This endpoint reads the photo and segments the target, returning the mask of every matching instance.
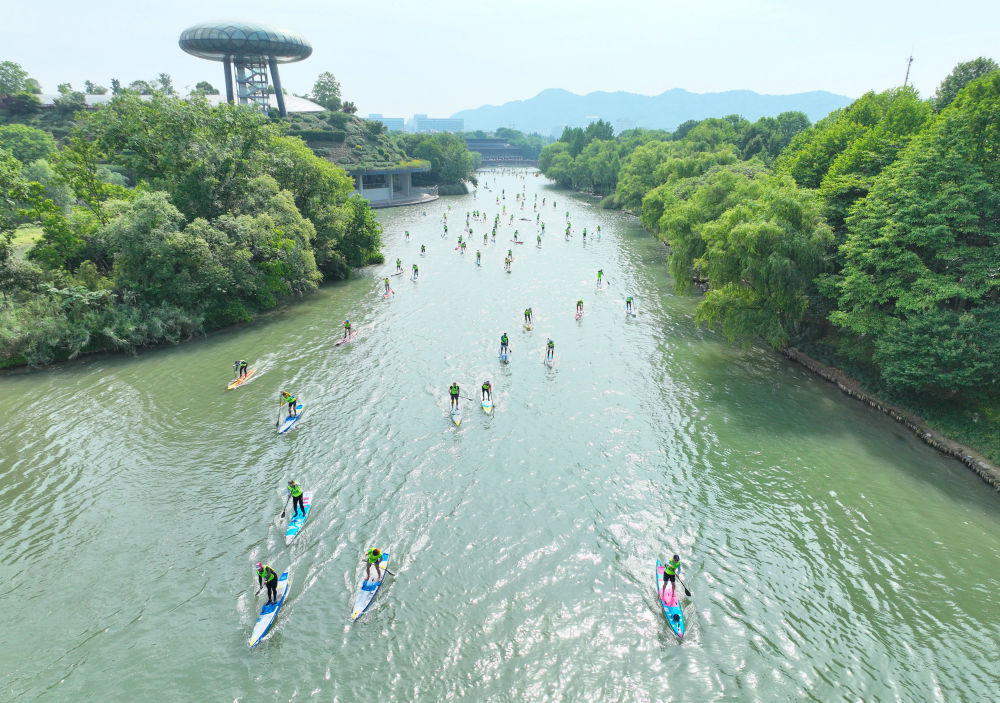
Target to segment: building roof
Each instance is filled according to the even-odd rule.
[[[304,37],[297,33],[263,24],[227,21],[197,24],[184,30],[181,34],[178,43],[183,51],[202,58],[219,61],[226,59],[275,59],[279,64],[303,60],[311,55],[312,47]]]

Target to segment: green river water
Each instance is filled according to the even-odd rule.
[[[554,189],[532,172],[484,175],[478,194],[381,212],[388,262],[247,327],[133,357],[94,358],[0,378],[0,401],[7,410],[0,447],[0,594],[6,643],[0,662],[0,701],[286,701],[290,700],[489,701],[988,701],[1000,696],[1000,513],[997,493],[957,462],[940,456],[895,423],[767,350],[742,351],[693,323],[694,299],[673,295],[663,248],[632,219]],[[259,605],[252,563],[259,559],[293,575],[291,592],[269,637],[252,652],[246,645]],[[654,562],[677,551],[692,598],[682,600],[689,630],[681,644],[669,629],[654,593]],[[364,549],[378,545],[390,550],[393,570],[368,613],[349,622]],[[483,248],[484,222],[473,222],[473,247],[463,256],[453,249],[469,209],[495,214],[501,187],[516,221]],[[291,548],[284,545],[283,485],[291,477],[316,494],[308,523]],[[455,379],[472,399],[487,377],[494,383],[495,415],[466,400],[459,429],[448,420],[447,386]],[[295,430],[281,437],[274,430],[280,389],[295,392],[307,408]],[[390,273],[396,257],[420,265],[420,278],[392,277],[395,295],[384,301],[377,276]],[[236,358],[247,358],[259,372],[241,390],[224,391]],[[332,346],[347,314],[361,333],[351,345]],[[532,206],[537,192],[548,232],[539,250]],[[498,338],[511,335],[512,363],[498,364]],[[555,367],[542,365],[546,336],[556,341]],[[519,322],[524,307],[533,306],[537,325],[526,333]],[[624,316],[626,293],[635,294],[640,315]],[[512,274],[502,270],[506,249],[516,248]],[[595,290],[596,269],[603,268],[611,285]],[[440,238],[442,216],[450,206],[448,239]],[[521,212],[513,199],[524,187],[528,206]],[[579,323],[572,316],[579,297],[587,312]],[[528,245],[509,243],[515,225]],[[575,236],[563,239],[568,209]]]

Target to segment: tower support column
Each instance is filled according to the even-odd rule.
[[[235,103],[233,88],[232,67],[232,63],[228,57],[223,59],[224,70],[225,74],[225,80],[226,98],[229,103]]]
[[[278,70],[278,65],[276,59],[271,56],[269,63],[270,72],[275,91],[279,113],[281,117],[287,116],[287,112],[285,104],[280,80]]]

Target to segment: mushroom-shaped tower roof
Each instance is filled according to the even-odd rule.
[[[297,33],[263,24],[243,22],[214,22],[195,25],[183,31],[178,42],[181,49],[187,53],[210,60],[267,59],[274,58],[279,64],[303,60],[311,55],[312,47],[304,37]]]

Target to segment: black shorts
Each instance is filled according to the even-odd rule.
[[[676,583],[675,580],[675,575],[673,574],[669,574],[663,573],[663,580],[665,585],[668,581],[672,583]]]

